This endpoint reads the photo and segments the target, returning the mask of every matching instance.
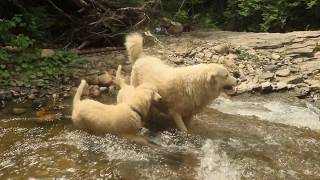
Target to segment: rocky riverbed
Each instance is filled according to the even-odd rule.
[[[269,93],[283,91],[290,91],[292,95],[301,98],[306,98],[319,104],[320,92],[320,45],[318,45],[320,38],[320,31],[309,31],[285,33],[254,33],[215,31],[193,31],[178,37],[164,36],[158,36],[158,38],[151,36],[146,36],[146,50],[148,54],[152,54],[161,58],[168,63],[174,66],[180,66],[191,65],[201,63],[218,63],[225,64],[235,76],[241,79],[241,84],[237,86],[233,95],[245,93]],[[111,51],[108,52],[83,56],[87,61],[83,64],[70,67],[71,75],[51,83],[45,90],[36,84],[25,86],[17,81],[11,82],[9,87],[0,87],[0,97],[1,107],[5,107],[8,101],[18,104],[28,101],[32,101],[35,108],[48,105],[53,109],[55,103],[47,103],[50,102],[58,102],[63,99],[71,97],[81,78],[86,78],[90,86],[84,94],[95,98],[99,97],[103,92],[113,96],[116,92],[117,87],[112,83],[113,75],[118,64],[124,65],[124,71],[129,74],[132,66],[128,63],[125,51]],[[25,112],[19,108],[12,111],[17,114]]]

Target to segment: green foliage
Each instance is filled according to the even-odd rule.
[[[258,0],[229,0],[225,1],[221,0],[186,0],[184,4],[180,1],[162,0],[163,8],[163,15],[183,23],[191,23],[206,27],[221,27],[228,30],[247,31],[262,31],[281,32],[295,30],[304,30],[307,28],[319,28],[320,24],[320,0],[305,0],[301,1],[285,0],[264,0],[266,1]]]
[[[0,24],[0,46],[7,47],[7,48],[0,49],[0,84],[8,85],[10,77],[29,84],[32,80],[40,80],[37,85],[45,87],[48,84],[49,80],[57,79],[62,75],[69,72],[66,70],[68,66],[76,63],[80,63],[83,61],[76,54],[65,51],[57,51],[52,57],[41,57],[41,49],[35,46],[37,42],[42,40],[44,32],[42,31],[43,27],[40,27],[38,22],[40,17],[45,17],[40,14],[36,16],[32,14],[24,13],[26,15],[16,15],[8,20],[3,20]]]

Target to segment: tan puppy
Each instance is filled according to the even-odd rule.
[[[162,98],[162,107],[160,107],[161,111],[168,113],[173,118],[178,129],[182,131],[187,131],[186,125],[188,125],[193,115],[200,111],[214,99],[218,97],[225,88],[232,88],[237,82],[235,78],[231,76],[224,66],[217,64],[200,64],[191,66],[174,68],[165,64],[159,59],[155,57],[145,55],[143,52],[143,39],[141,35],[137,33],[134,33],[127,36],[125,45],[129,56],[129,60],[134,64],[132,68],[131,79],[131,84],[135,87],[143,83],[149,82],[153,84],[157,87]]]
[[[146,83],[134,88],[132,86],[126,85],[124,81],[120,76],[121,66],[118,67],[116,81],[120,85],[121,89],[119,95],[120,102],[115,105],[106,105],[96,101],[87,99],[83,100],[80,100],[80,97],[84,88],[86,84],[86,80],[81,80],[81,84],[80,84],[74,97],[73,104],[72,120],[75,126],[82,129],[87,130],[96,134],[102,134],[109,133],[123,136],[131,138],[135,136],[139,131],[142,127],[142,121],[147,115],[151,105],[152,101],[158,101],[162,98],[157,92],[156,88],[151,84]]]

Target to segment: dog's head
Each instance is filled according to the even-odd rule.
[[[213,86],[217,86],[218,87],[222,90],[228,90],[233,89],[234,86],[237,85],[238,82],[236,78],[232,76],[229,72],[223,65],[217,64],[210,64],[210,69],[207,75],[207,81],[209,81]]]
[[[154,85],[150,83],[144,83],[142,84],[136,88],[138,90],[144,93],[146,97],[147,97],[153,101],[151,102],[156,102],[156,103],[161,101],[162,99],[161,95],[158,92],[158,88]]]

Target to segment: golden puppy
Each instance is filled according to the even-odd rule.
[[[96,101],[87,99],[81,101],[80,99],[82,92],[86,84],[86,80],[81,80],[81,84],[78,88],[73,100],[72,121],[76,127],[98,134],[102,134],[109,133],[126,137],[133,138],[139,131],[142,127],[142,121],[147,115],[153,101],[159,101],[162,97],[157,93],[157,89],[151,84],[146,83],[134,88],[132,86],[126,85],[124,81],[120,76],[121,66],[118,67],[116,81],[121,87],[119,99],[121,99],[119,103],[115,105],[106,105]]]
[[[215,64],[201,64],[184,67],[179,67],[175,68],[167,65],[158,58],[145,55],[143,51],[143,39],[141,35],[137,33],[134,33],[127,36],[125,45],[128,53],[129,59],[133,64],[131,76],[131,84],[135,87],[143,83],[149,82],[153,84],[157,87],[162,98],[162,107],[160,107],[161,111],[168,113],[173,118],[178,129],[182,131],[187,131],[186,125],[188,125],[193,115],[200,111],[214,99],[220,95],[220,92],[227,88],[232,88],[237,82],[235,78],[231,76],[227,70],[223,65]]]

